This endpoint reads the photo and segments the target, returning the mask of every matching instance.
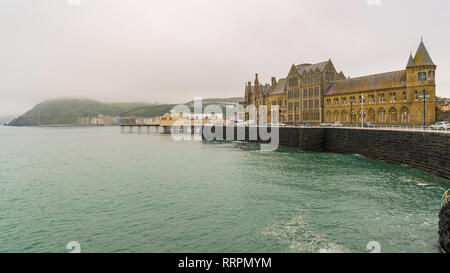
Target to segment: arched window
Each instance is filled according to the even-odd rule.
[[[397,110],[395,108],[391,108],[389,112],[390,120],[390,122],[397,122]]]
[[[380,123],[382,123],[386,122],[386,111],[382,108],[378,110],[378,119]]]
[[[401,110],[401,121],[402,123],[406,123],[410,121],[410,117],[409,110],[407,107],[403,107]]]
[[[360,122],[367,121],[366,116],[366,111],[362,111],[362,109],[359,113],[358,118],[359,118],[358,122]]]
[[[327,114],[327,122],[331,122],[332,120],[332,115],[330,111],[328,111]]]
[[[347,114],[348,114],[346,110],[343,110],[341,114],[341,120],[342,122],[346,122],[348,121]]]
[[[368,113],[369,122],[375,122],[375,111],[372,109],[370,109]]]
[[[339,113],[340,112],[336,111],[334,113],[334,120],[335,122],[339,121]]]
[[[351,115],[351,122],[356,122],[356,116],[357,118],[356,110],[352,110]]]
[[[403,101],[406,101],[407,99],[407,93],[405,92],[403,92]]]

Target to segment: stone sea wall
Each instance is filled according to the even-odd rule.
[[[432,132],[368,129],[328,128],[279,128],[280,142],[281,146],[293,147],[308,152],[326,152],[344,154],[358,154],[373,159],[396,164],[406,164],[413,167],[424,170],[446,179],[450,181],[450,134]],[[249,128],[245,128],[245,139],[239,139],[239,140],[260,142],[259,134],[257,140],[251,140],[249,130]],[[225,139],[226,133],[225,126],[223,133]],[[237,136],[237,128],[235,128],[235,136]]]

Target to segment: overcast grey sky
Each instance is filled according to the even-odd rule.
[[[406,65],[410,51],[416,51],[422,36],[432,58],[437,66],[437,94],[450,97],[450,69],[449,22],[450,0],[286,0],[274,1],[252,0],[173,0],[155,1],[133,0],[0,0],[0,115],[20,114],[44,99],[66,97],[84,97],[104,101],[153,101],[179,103],[192,100],[194,96],[213,97],[243,96],[245,82],[254,78],[254,73],[259,72],[261,81],[270,82],[270,76],[285,77],[293,63],[313,63],[332,59],[337,69],[352,77],[403,69]]]

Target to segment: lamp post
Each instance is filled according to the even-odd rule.
[[[361,127],[364,127],[364,109],[365,99],[364,94],[362,94],[361,99],[362,106],[361,111]]]
[[[426,130],[426,98],[430,97],[431,96],[427,95],[426,90],[423,90],[422,95],[423,96],[419,96],[423,99],[424,107],[424,111],[423,109],[424,115],[424,130]]]
[[[351,109],[350,114],[350,123],[352,126],[353,116],[353,112],[352,108],[353,104],[353,100],[354,99],[350,98]]]

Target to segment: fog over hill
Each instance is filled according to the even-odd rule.
[[[79,117],[94,117],[98,115],[119,116],[153,117],[160,116],[170,111],[176,104],[168,104],[146,103],[137,102],[117,103],[105,103],[88,99],[78,99],[67,98],[63,99],[47,100],[38,104],[21,116],[15,119],[8,124],[11,126],[24,126],[57,125],[72,125],[77,124]],[[235,103],[244,99],[242,98],[217,98],[213,99],[206,99],[203,101],[204,105],[216,103]],[[191,106],[192,102],[188,102],[187,105]]]

